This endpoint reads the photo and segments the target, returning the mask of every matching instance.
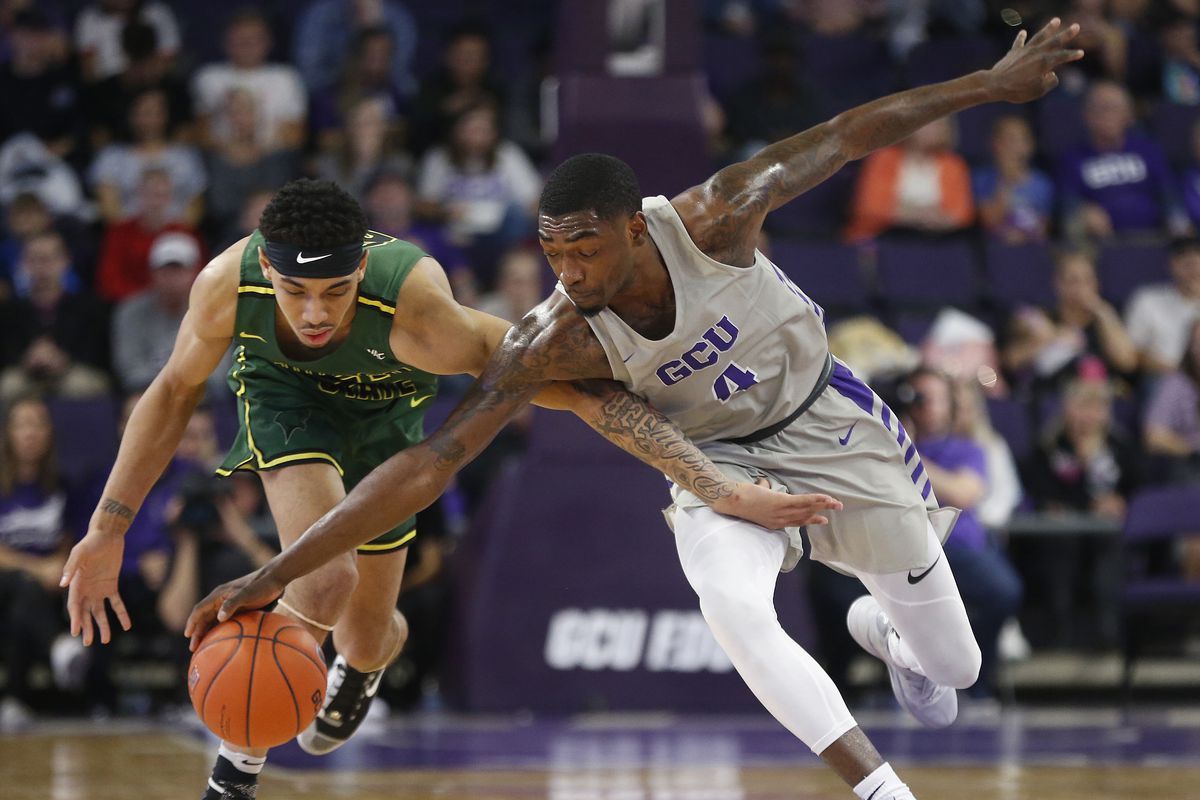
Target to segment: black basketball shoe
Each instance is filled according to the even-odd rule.
[[[210,778],[208,788],[200,800],[256,800],[257,784],[219,784]]]
[[[368,673],[361,672],[350,666],[342,656],[338,655],[330,669],[324,704],[314,721],[297,737],[297,742],[304,751],[314,755],[326,754],[338,748],[348,740],[362,723],[377,692],[386,668]]]

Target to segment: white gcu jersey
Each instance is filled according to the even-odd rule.
[[[692,241],[673,206],[662,196],[643,200],[651,238],[663,256],[674,289],[676,322],[673,332],[661,340],[646,340],[607,308],[588,320],[607,353],[615,378],[649,400],[697,443],[747,436],[787,417],[809,395],[827,365],[828,345],[821,309],[800,291],[766,256],[756,250],[754,266],[747,268],[724,265],[704,255]]]
[[[735,267],[714,261],[697,248],[669,200],[661,196],[642,201],[649,232],[670,274],[676,303],[674,330],[662,340],[646,340],[607,308],[587,320],[606,352],[615,378],[667,415],[732,478],[743,481],[766,476],[775,487],[795,493],[824,492],[843,502],[844,510],[827,512],[831,524],[790,531],[794,551],[784,566],[789,570],[804,552],[828,564],[875,574],[928,567],[928,521],[944,540],[957,512],[927,516],[938,506],[914,445],[890,410],[840,362],[830,361],[822,310],[759,250],[751,267]],[[677,506],[701,505],[691,493],[676,487],[672,491]],[[765,436],[761,434],[808,404],[806,410],[785,428]]]

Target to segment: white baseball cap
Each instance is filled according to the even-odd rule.
[[[167,232],[157,237],[152,245],[149,256],[149,267],[154,268],[175,264],[188,268],[194,268],[200,260],[200,251],[199,246],[195,238],[189,234],[181,232]]]

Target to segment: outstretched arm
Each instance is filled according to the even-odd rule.
[[[826,495],[783,496],[765,489],[732,483],[665,417],[612,381],[597,380],[609,367],[591,356],[588,325],[580,320],[553,321],[553,300],[514,326],[488,363],[482,375],[441,428],[424,441],[397,454],[381,464],[295,542],[254,574],[217,588],[194,608],[185,631],[195,648],[214,621],[225,619],[239,609],[262,606],[279,596],[288,583],[377,536],[433,502],[442,493],[455,473],[475,457],[532,396],[555,380],[577,380],[572,409],[605,437],[663,472],[723,513],[732,513],[778,527],[827,523],[821,511],[842,506]]]
[[[1026,32],[1021,30],[1009,52],[992,69],[979,71],[952,80],[896,93],[845,112],[824,123],[770,145],[747,160],[724,168],[702,185],[694,187],[673,200],[694,240],[708,255],[730,264],[750,263],[754,242],[766,214],[820,183],[851,161],[859,159],[875,150],[899,142],[929,122],[978,104],[1000,101],[1018,103],[1036,100],[1058,84],[1054,69],[1084,56],[1081,50],[1067,48],[1080,29],[1076,24],[1063,29],[1057,17],[1026,42]]]

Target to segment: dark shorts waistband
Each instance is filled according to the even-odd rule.
[[[833,371],[834,362],[831,354],[827,354],[826,362],[818,379],[810,393],[800,405],[783,419],[774,424],[742,437],[721,440],[740,445],[756,443],[768,438],[780,432],[788,427],[810,408],[815,401],[829,385]]]

